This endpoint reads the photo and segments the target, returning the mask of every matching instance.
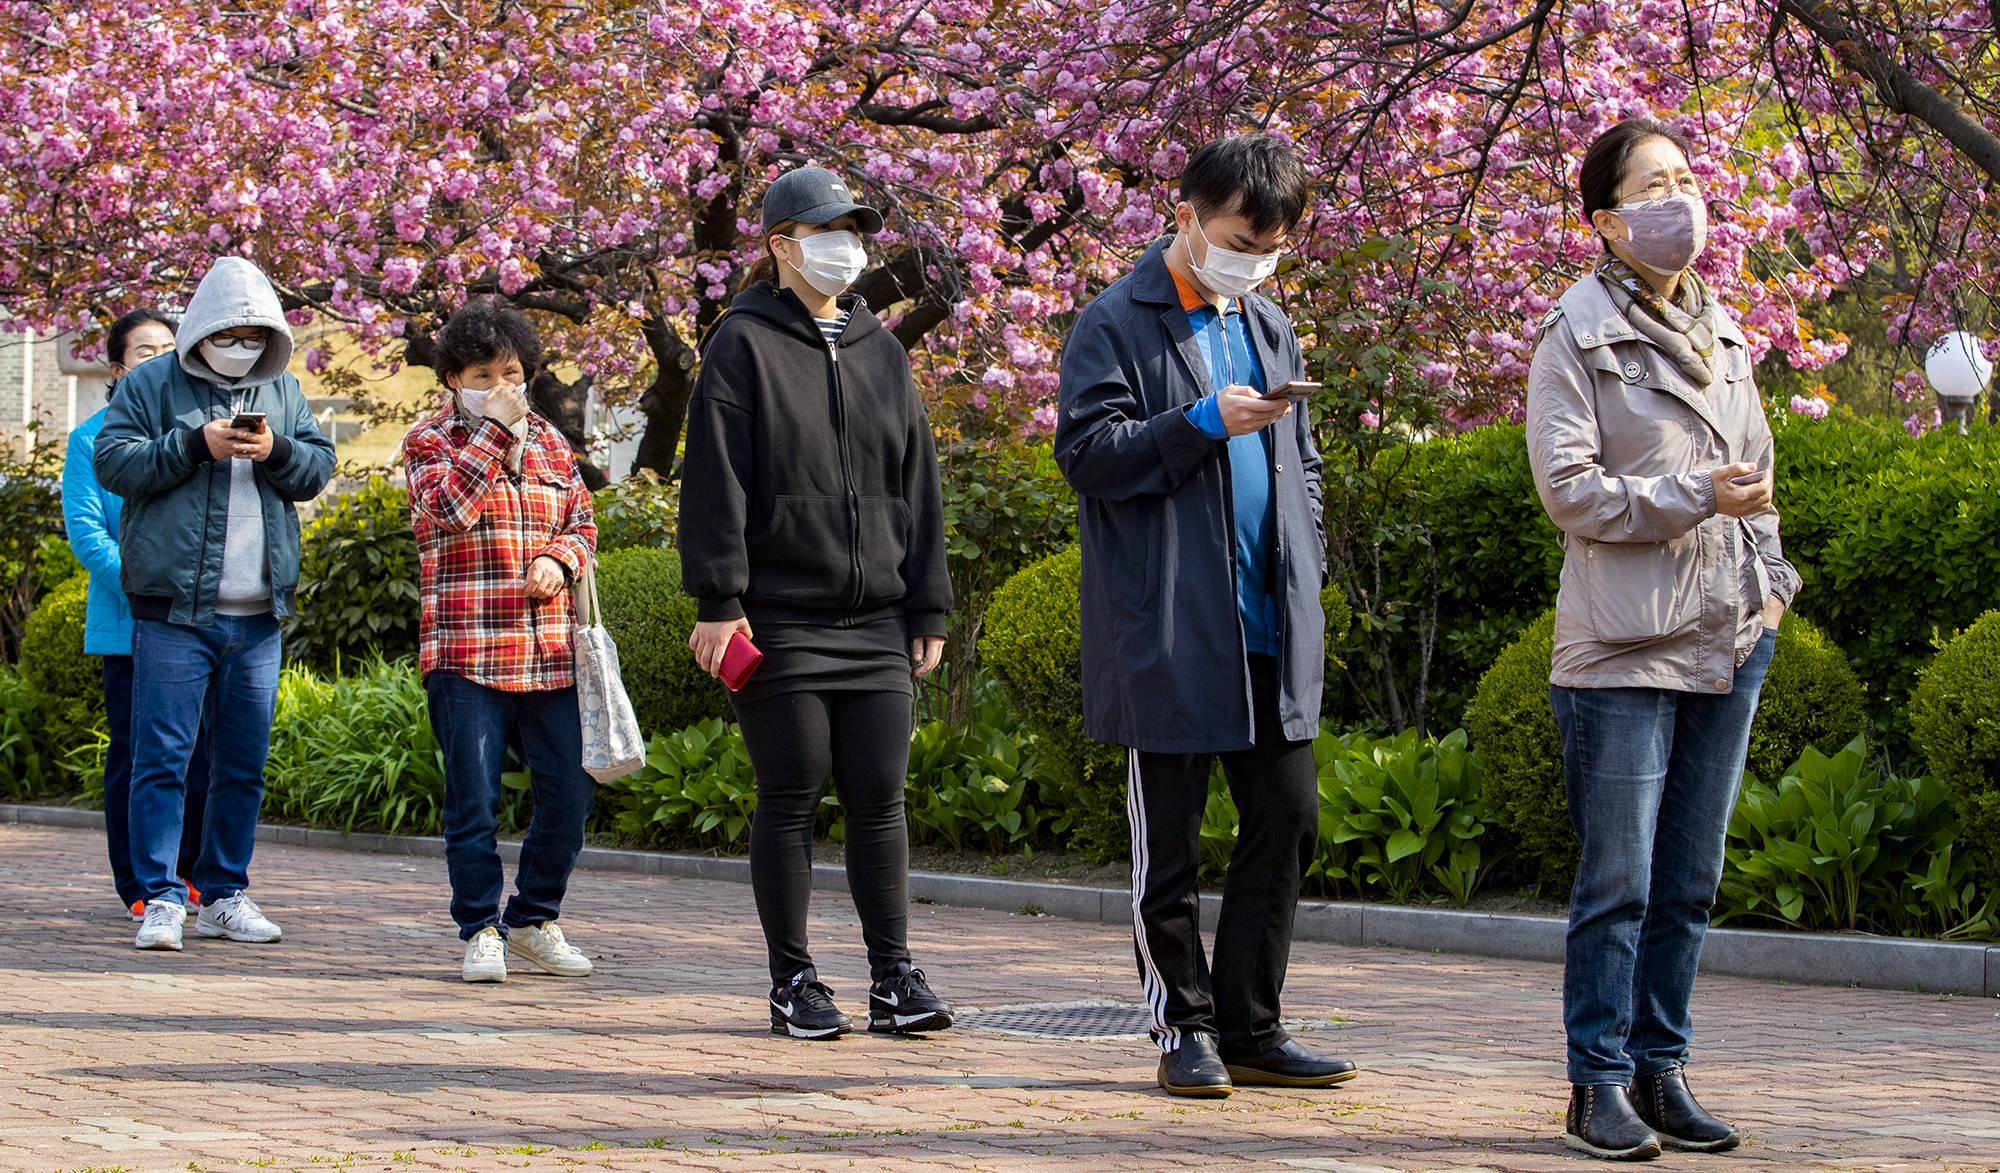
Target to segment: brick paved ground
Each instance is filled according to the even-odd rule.
[[[1246,1091],[1222,1102],[1173,1101],[1156,1092],[1144,1043],[1051,1041],[964,1031],[919,1041],[856,1035],[830,1045],[792,1043],[766,1033],[761,948],[747,888],[723,883],[579,873],[563,921],[600,967],[584,982],[522,974],[502,987],[461,984],[441,862],[265,845],[257,855],[255,895],[288,932],[282,945],[250,946],[189,938],[183,955],[134,952],[92,831],[0,826],[0,870],[18,910],[0,934],[0,1169],[493,1169],[964,1170],[1221,1168],[1262,1171],[1576,1170],[1597,1167],[1562,1151],[1558,969],[1545,965],[1307,944],[1294,954],[1289,1011],[1311,1025],[1308,1041],[1361,1061],[1364,1077],[1330,1093]],[[1752,1143],[1731,1156],[1662,1158],[1653,1169],[2000,1170],[2000,1001],[1717,980],[1700,987],[1697,1086],[1711,1106],[1747,1126]],[[1134,996],[1129,938],[1112,926],[918,906],[914,944],[941,991],[969,1006]],[[865,973],[852,909],[821,893],[814,933],[823,972],[851,1010],[865,1003]]]

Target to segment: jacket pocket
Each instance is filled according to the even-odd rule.
[[[1608,643],[1645,642],[1671,636],[1699,619],[1699,529],[1668,542],[1640,543],[1597,542],[1582,538],[1582,578],[1591,626],[1599,640]]]
[[[907,554],[911,524],[911,509],[902,497],[864,497],[859,498],[859,550],[863,579],[863,604],[882,605],[901,601],[908,591],[901,571]]]
[[[770,519],[749,547],[749,596],[794,603],[848,605],[853,591],[852,522],[847,498],[834,496],[777,496],[772,499]]]

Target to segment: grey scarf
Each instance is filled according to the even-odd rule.
[[[1711,361],[1723,312],[1699,278],[1692,271],[1683,273],[1680,280],[1680,306],[1669,302],[1629,266],[1612,256],[1606,256],[1595,269],[1615,304],[1638,333],[1666,354],[1695,386],[1705,391],[1715,379]]]

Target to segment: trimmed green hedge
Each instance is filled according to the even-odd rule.
[[[1473,743],[1482,757],[1488,807],[1504,818],[1518,842],[1524,878],[1549,894],[1565,892],[1574,877],[1579,852],[1566,807],[1561,742],[1548,697],[1555,611],[1552,607],[1505,649],[1482,679],[1468,716]],[[1861,686],[1840,651],[1808,620],[1789,614],[1783,621],[1751,734],[1749,769],[1757,777],[1773,781],[1810,746],[1831,757],[1863,732]]]
[[[100,657],[84,654],[88,574],[75,574],[44,596],[29,618],[23,635],[20,678],[41,699],[45,736],[59,754],[92,743],[105,726]]]
[[[390,658],[416,654],[419,640],[420,568],[407,491],[375,476],[360,492],[342,495],[305,525],[301,539],[301,563],[295,610],[284,626],[285,652],[290,659],[326,672],[345,662],[358,663],[377,653]]]
[[[1947,643],[1923,674],[1911,708],[1911,722],[1932,774],[1947,785],[1965,828],[1958,841],[1975,856],[1983,890],[2000,890],[2000,610],[1989,611]]]
[[[601,554],[597,574],[597,588],[606,626],[618,648],[622,678],[641,729],[659,731],[680,730],[710,719],[733,720],[725,688],[701,670],[687,644],[695,623],[696,603],[682,592],[679,553],[673,548],[637,546]]]

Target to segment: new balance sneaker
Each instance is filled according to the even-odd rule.
[[[239,892],[234,895],[201,907],[196,924],[197,935],[208,938],[221,937],[240,942],[257,943],[271,943],[281,940],[282,932],[245,893]]]
[[[548,973],[559,976],[581,977],[590,975],[594,966],[588,957],[567,942],[558,922],[551,920],[538,925],[512,927],[507,940],[507,953],[532,963]]]
[[[931,991],[921,970],[913,969],[876,983],[870,989],[868,1031],[880,1033],[918,1033],[942,1031],[953,1025],[952,1009]]]
[[[146,903],[143,922],[135,938],[135,947],[144,950],[165,950],[180,951],[183,947],[183,924],[186,918],[186,909],[181,905],[167,900],[155,900]]]
[[[772,1033],[802,1039],[832,1039],[851,1030],[853,1021],[832,1002],[832,989],[810,976],[810,971],[799,975],[785,985],[774,988],[770,995]]]
[[[141,922],[145,919],[146,909],[146,902],[142,900],[134,900],[127,910],[132,921]]]
[[[495,927],[487,926],[465,942],[465,953],[462,968],[462,979],[466,982],[505,982],[507,977],[506,962],[506,943]]]

